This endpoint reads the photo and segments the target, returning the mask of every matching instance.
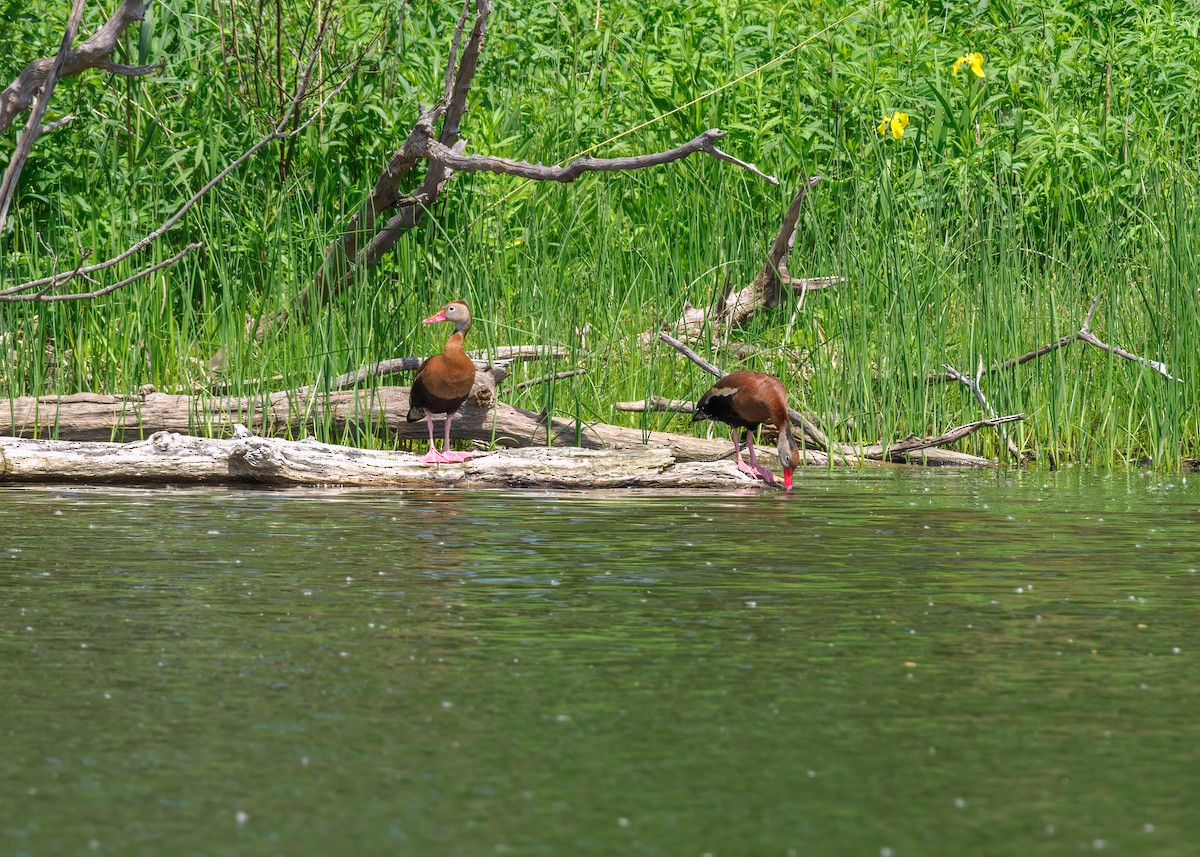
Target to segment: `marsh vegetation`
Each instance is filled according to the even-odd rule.
[[[418,116],[440,93],[458,7],[389,1],[336,4],[337,28],[317,58],[326,79],[345,69],[349,80],[301,133],[252,157],[139,257],[110,270],[102,286],[202,241],[204,249],[134,285],[88,302],[0,303],[0,390],[12,395],[214,389],[247,395],[323,383],[370,362],[439,348],[419,320],[453,297],[471,301],[476,346],[530,343],[564,346],[567,358],[519,364],[503,398],[528,409],[645,428],[686,430],[686,415],[616,412],[614,402],[650,397],[695,398],[709,379],[665,346],[639,347],[638,336],[751,281],[797,187],[810,175],[825,178],[806,199],[789,268],[795,276],[845,276],[846,284],[784,299],[739,327],[705,330],[702,345],[721,366],[772,372],[836,436],[866,443],[937,431],[985,416],[965,385],[927,380],[949,364],[968,375],[1078,331],[1095,298],[1094,335],[1165,366],[1167,374],[1077,341],[1027,363],[984,374],[979,383],[996,412],[1028,415],[1009,432],[1020,448],[1052,463],[1150,460],[1166,469],[1200,456],[1197,165],[1200,158],[1200,30],[1195,3],[792,4],[769,2],[499,4],[494,11],[462,131],[469,152],[547,163],[666,150],[718,127],[726,150],[782,180],[780,188],[710,157],[557,185],[483,173],[456,175],[428,213],[379,264],[326,304],[308,289],[324,252]],[[118,46],[121,63],[166,63],[160,75],[126,77],[90,72],[61,81],[46,121],[74,112],[75,120],[40,139],[26,166],[0,246],[0,288],[76,265],[83,247],[104,259],[130,247],[274,125],[287,103],[322,5],[189,1],[153,4]],[[66,24],[66,3],[39,10],[11,0],[0,3],[0,81],[12,80],[29,59],[53,54]],[[305,321],[257,341],[251,332],[264,317],[305,300]],[[962,448],[1004,458],[999,436],[977,433]],[[516,390],[515,382],[579,366],[588,373]],[[387,435],[343,437],[331,428],[322,439],[392,446]],[[79,32],[93,33],[104,12],[88,7]]]

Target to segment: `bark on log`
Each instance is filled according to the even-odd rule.
[[[427,465],[412,453],[370,450],[305,441],[292,441],[251,435],[217,440],[158,431],[146,440],[128,444],[73,442],[0,438],[0,482],[73,482],[143,484],[199,484],[338,485],[415,488],[432,487],[484,487],[690,489],[766,487],[738,471],[732,462],[679,462],[667,449],[659,448],[603,452],[594,450],[537,448],[497,451],[459,464]]]
[[[151,393],[130,397],[82,393],[59,397],[21,397],[10,400],[7,409],[0,402],[0,435],[86,441],[118,441],[142,439],[157,431],[224,436],[232,435],[237,424],[243,424],[259,435],[301,437],[315,432],[318,426],[333,432],[378,431],[399,439],[426,440],[428,431],[423,421],[408,423],[409,389],[405,387],[382,387],[371,390],[350,390],[302,395],[289,391],[246,397],[211,397]],[[478,372],[476,389],[453,420],[454,437],[508,446],[578,445],[590,449],[666,448],[679,461],[713,461],[732,454],[731,443],[664,432],[650,432],[599,423],[577,423],[574,419],[545,417],[495,401],[492,376]]]
[[[162,431],[228,437],[241,425],[250,426],[256,435],[294,437],[314,433],[319,426],[331,433],[380,432],[392,437],[420,441],[428,437],[424,422],[407,423],[408,387],[383,387],[372,390],[353,390],[303,395],[290,391],[246,397],[210,397],[150,393],[129,397],[84,393],[60,397],[21,397],[9,400],[8,408],[0,407],[0,436],[78,441],[134,441]],[[715,462],[732,458],[732,445],[725,439],[708,439],[667,432],[649,432],[601,423],[580,423],[568,418],[549,418],[495,401],[491,375],[479,372],[474,394],[457,414],[453,424],[455,438],[513,447],[580,447],[592,450],[666,450],[676,462]],[[990,460],[946,449],[926,449],[909,453],[904,460],[929,466],[986,467],[996,464]],[[837,455],[834,464],[878,466],[880,462],[853,454]],[[810,466],[829,466],[828,454],[806,448],[805,463]],[[775,460],[773,448],[759,448],[759,456],[770,465]],[[880,451],[867,448],[860,452],[882,458]]]

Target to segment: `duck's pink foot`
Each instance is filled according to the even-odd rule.
[[[442,454],[443,459],[448,462],[464,462],[474,457],[478,453],[472,452],[465,452],[452,451],[443,453]]]
[[[774,485],[777,483],[773,473],[760,465],[754,465],[754,469],[757,476],[763,480],[767,485]]]
[[[419,460],[423,463],[430,464],[451,463],[451,459],[446,458],[442,453],[438,452],[435,448],[432,448]]]
[[[737,462],[738,469],[742,472],[754,478],[763,480],[767,485],[775,485],[775,479],[772,473],[757,463],[753,464],[748,464],[743,460],[739,458]]]

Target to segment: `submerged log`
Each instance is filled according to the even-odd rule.
[[[665,447],[607,451],[572,448],[533,448],[497,451],[457,464],[425,465],[413,453],[362,449],[321,443],[314,440],[294,441],[250,435],[222,439],[204,438],[161,431],[142,441],[127,444],[0,438],[0,482],[70,482],[136,484],[251,484],[284,486],[329,485],[415,488],[457,487],[612,488],[663,489],[730,489],[766,486],[738,471],[730,460],[706,463],[679,461]]]

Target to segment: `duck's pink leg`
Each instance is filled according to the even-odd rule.
[[[739,429],[736,427],[732,427],[732,438],[735,449],[736,461],[738,469],[742,472],[753,477],[758,477],[757,472],[749,465],[747,465],[743,459],[739,443]]]
[[[752,440],[752,433],[747,430],[746,437],[746,442],[750,460],[750,465],[753,470],[753,473],[763,479],[768,485],[775,485],[775,478],[770,471],[758,464]]]
[[[444,441],[442,457],[445,461],[452,462],[462,462],[474,457],[475,453],[469,452],[454,452],[450,450],[450,428],[452,419],[452,415],[447,415],[445,422]]]
[[[446,463],[447,460],[437,451],[434,439],[433,419],[431,415],[427,414],[426,419],[429,435],[429,450],[426,455],[419,459],[424,463]]]

